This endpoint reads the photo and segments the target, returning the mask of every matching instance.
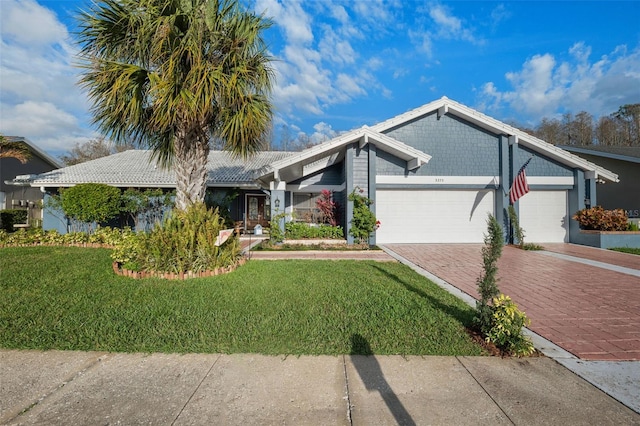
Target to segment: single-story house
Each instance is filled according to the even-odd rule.
[[[30,157],[26,163],[21,163],[18,159],[9,157],[0,159],[0,210],[9,209],[22,209],[28,211],[28,221],[42,220],[42,210],[40,206],[43,199],[43,193],[38,189],[30,186],[31,179],[36,175],[62,167],[62,164],[24,137],[5,136],[5,141],[19,143],[25,146],[30,152]]]
[[[621,208],[625,210],[630,218],[640,218],[640,146],[608,146],[592,145],[590,146],[559,146],[564,149],[590,161],[594,162],[616,173],[619,177],[620,183],[613,185],[606,184],[598,186],[598,204],[608,210]]]
[[[372,208],[381,225],[369,243],[482,243],[489,212],[505,225],[509,200],[508,192],[515,175],[527,160],[531,159],[526,169],[530,191],[514,204],[529,242],[569,242],[579,238],[578,224],[570,218],[573,213],[585,207],[585,201],[596,205],[596,181],[615,183],[619,179],[615,173],[450,99],[444,97],[435,101],[370,127],[366,126],[344,133],[333,139],[300,152],[260,152],[245,163],[224,152],[214,151],[209,156],[209,187],[213,191],[237,188],[242,192],[231,213],[249,229],[258,224],[267,225],[271,217],[286,211],[289,220],[313,217],[315,200],[323,189],[331,190],[341,207],[341,222],[348,236],[353,210],[347,196],[356,189],[374,201]],[[155,187],[176,188],[173,173],[156,166],[147,151],[126,151],[121,153],[37,176],[31,183],[46,192],[84,182],[99,182],[121,187]],[[57,227],[52,223],[45,216],[45,227]]]

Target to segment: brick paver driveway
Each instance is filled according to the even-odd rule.
[[[524,251],[510,246],[504,248],[503,254],[498,264],[499,287],[501,292],[510,296],[531,319],[530,329],[582,359],[595,360],[640,360],[640,277],[558,258],[539,252]],[[470,295],[478,299],[476,280],[482,271],[481,244],[393,244],[386,247]],[[628,255],[573,246],[554,245],[554,251],[640,270],[640,261]]]

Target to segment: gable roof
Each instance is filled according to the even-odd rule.
[[[41,174],[32,179],[31,185],[41,187],[67,187],[82,183],[102,183],[119,187],[148,187],[175,188],[176,180],[174,170],[161,168],[152,158],[152,153],[148,150],[128,150],[119,153]],[[254,170],[293,154],[289,152],[273,151],[263,151],[245,160],[223,151],[210,151],[208,161],[208,186],[225,187],[257,187],[253,178]]]
[[[9,142],[19,142],[25,144],[29,148],[31,152],[39,157],[44,161],[54,167],[59,168],[63,166],[63,164],[42,150],[30,141],[24,137],[12,136],[5,136],[5,140]]]
[[[558,147],[560,147],[568,151],[580,154],[584,154],[613,159],[635,163],[640,163],[640,146],[604,146],[600,145],[578,146],[569,146],[563,145]]]
[[[618,182],[618,175],[606,169],[558,147],[548,143],[525,132],[495,119],[446,97],[442,98],[397,116],[375,125],[371,129],[377,132],[383,133],[420,117],[437,111],[439,117],[447,113],[459,117],[495,134],[503,134],[509,137],[511,142],[519,144],[568,166],[578,168],[584,171],[594,171],[597,177],[614,182]]]
[[[281,181],[290,182],[311,174],[340,161],[344,156],[344,146],[358,141],[361,148],[370,143],[391,154],[406,161],[410,170],[417,168],[429,162],[431,156],[425,153],[384,134],[377,132],[366,126],[343,134],[331,140],[309,148],[262,168],[255,173],[255,177],[262,185],[267,186],[272,181]]]

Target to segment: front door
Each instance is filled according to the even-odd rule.
[[[246,194],[246,210],[245,214],[246,220],[246,226],[248,231],[253,231],[254,227],[259,224],[264,228],[269,226],[270,214],[270,206],[265,195]]]

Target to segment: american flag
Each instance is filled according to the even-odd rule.
[[[527,182],[525,169],[533,157],[530,157],[524,164],[520,169],[516,176],[509,192],[509,196],[511,204],[513,204],[520,198],[530,191]]]

